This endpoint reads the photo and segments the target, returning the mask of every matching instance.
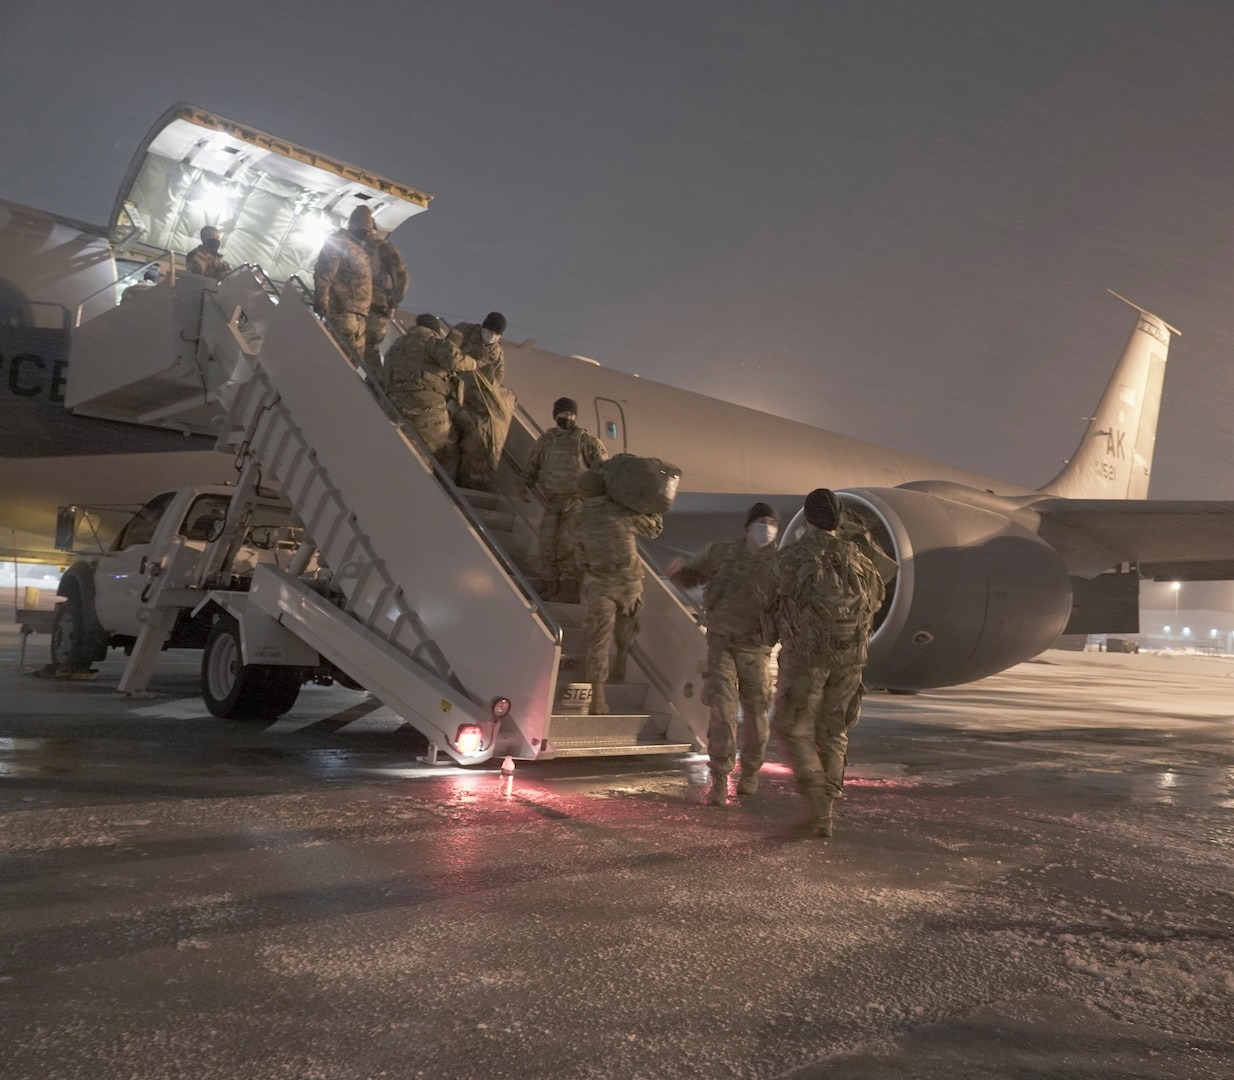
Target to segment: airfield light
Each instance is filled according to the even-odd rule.
[[[202,213],[209,224],[228,219],[233,205],[231,201],[222,190],[202,183],[199,187],[199,193],[193,201],[194,208]]]
[[[1191,627],[1182,627],[1182,633],[1185,637],[1191,635]]]
[[[461,755],[469,755],[477,753],[483,744],[483,734],[480,726],[474,724],[460,725],[456,735],[455,745]]]
[[[1181,589],[1181,581],[1173,581],[1170,586],[1172,591],[1177,592]]]
[[[509,699],[504,697],[498,697],[493,699],[490,706],[492,715],[495,720],[500,720],[509,714],[511,707],[511,703]]]
[[[1209,633],[1211,638],[1216,638],[1218,632],[1214,627]]]
[[[328,221],[321,217],[303,219],[297,227],[296,236],[307,247],[316,249],[324,245],[332,230]]]
[[[1168,635],[1171,633],[1172,627],[1169,625],[1164,625],[1164,634]]]

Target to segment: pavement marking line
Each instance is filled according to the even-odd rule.
[[[199,697],[174,700],[127,710],[133,715],[172,719],[195,719],[207,717],[211,715],[203,700]]]

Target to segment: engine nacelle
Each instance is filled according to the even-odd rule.
[[[898,488],[837,491],[842,503],[865,519],[881,545],[900,565],[871,639],[865,681],[871,688],[913,690],[967,683],[1026,660],[1048,648],[1065,628],[1071,608],[1071,580],[1061,557],[1032,531],[997,511],[924,492]],[[790,542],[801,519],[800,513],[784,532]]]

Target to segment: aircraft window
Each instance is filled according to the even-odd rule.
[[[612,420],[605,420],[605,437],[609,439],[617,439],[619,436],[619,430],[617,422]]]
[[[117,537],[112,550],[121,551],[135,545],[149,543],[153,538],[156,527],[175,495],[175,491],[163,493],[153,499],[138,511]]]
[[[194,500],[179,529],[179,534],[190,540],[208,540],[212,538],[213,529],[225,519],[230,500],[229,495],[208,494],[199,496]]]

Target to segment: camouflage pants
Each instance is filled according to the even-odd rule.
[[[579,507],[579,500],[572,496],[546,496],[544,512],[540,522],[539,533],[541,576],[546,591],[560,587],[564,591],[573,591],[577,588],[578,574],[576,562],[565,525],[569,515]]]
[[[462,408],[455,415],[455,425],[457,430],[459,457],[457,481],[460,487],[478,487],[489,473],[489,469],[492,422],[488,415],[479,415],[466,408]]]
[[[825,657],[794,657],[786,647],[780,654],[775,710],[775,727],[783,742],[793,768],[798,788],[804,793],[821,789],[828,798],[839,798],[844,782],[849,731],[858,721],[863,693],[862,678],[865,659],[865,641],[858,639],[847,642],[833,641]]]
[[[365,323],[363,355],[368,365],[375,370],[379,370],[381,365],[381,347],[386,336],[389,319],[387,315],[370,312],[367,317]]]
[[[365,316],[348,312],[327,314],[326,320],[341,341],[350,346],[357,355],[362,355],[364,351],[365,339]]]
[[[726,775],[733,770],[736,754],[739,703],[742,716],[742,743],[741,756],[743,773],[756,773],[763,765],[769,735],[768,710],[770,702],[769,649],[764,647],[742,647],[709,635],[708,646],[707,677],[701,701],[710,706],[710,721],[708,731],[708,748],[711,772]]]
[[[453,479],[458,464],[458,449],[457,438],[444,397],[423,392],[405,392],[395,391],[390,393],[390,400],[416,432],[429,450],[435,456],[445,472]]]
[[[606,682],[610,670],[610,646],[615,644],[618,652],[624,656],[628,653],[637,634],[639,613],[642,605],[641,573],[636,581],[612,581],[588,574],[584,575],[581,590],[584,609],[583,624],[586,647],[586,677],[589,682]]]

